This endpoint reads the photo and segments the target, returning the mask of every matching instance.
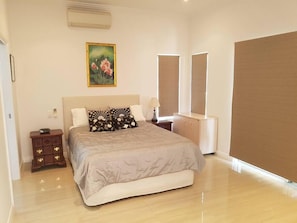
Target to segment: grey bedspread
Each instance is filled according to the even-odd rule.
[[[205,160],[197,145],[185,138],[174,133],[146,122],[142,121],[138,123],[139,127],[130,129],[119,130],[112,132],[89,132],[88,127],[79,127],[71,130],[69,136],[69,146],[72,153],[72,158],[75,163],[74,172],[74,179],[80,188],[85,197],[87,198],[95,193],[105,186],[109,184],[134,181],[135,180],[179,171],[189,169],[199,171],[205,166]]]

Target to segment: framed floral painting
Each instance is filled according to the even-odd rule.
[[[92,43],[86,42],[87,62],[87,71],[88,87],[109,87],[116,86],[116,44],[98,43]]]

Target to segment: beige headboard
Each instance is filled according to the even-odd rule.
[[[105,96],[82,96],[64,97],[62,98],[63,102],[64,130],[64,135],[67,140],[68,136],[68,133],[69,129],[72,125],[72,118],[71,109],[74,108],[81,108],[83,107],[95,109],[96,108],[102,108],[115,107],[128,106],[138,104],[140,103],[139,96],[140,95],[109,95]]]

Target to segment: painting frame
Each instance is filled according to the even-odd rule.
[[[86,49],[87,79],[88,87],[117,87],[116,53],[116,44],[106,43],[102,43],[86,42]]]

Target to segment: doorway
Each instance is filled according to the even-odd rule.
[[[4,126],[6,134],[8,150],[9,162],[9,167],[12,180],[20,179],[20,164],[18,146],[17,142],[16,125],[13,102],[13,96],[11,76],[10,67],[10,60],[7,46],[0,38],[0,75],[1,93],[3,103],[4,121]]]

